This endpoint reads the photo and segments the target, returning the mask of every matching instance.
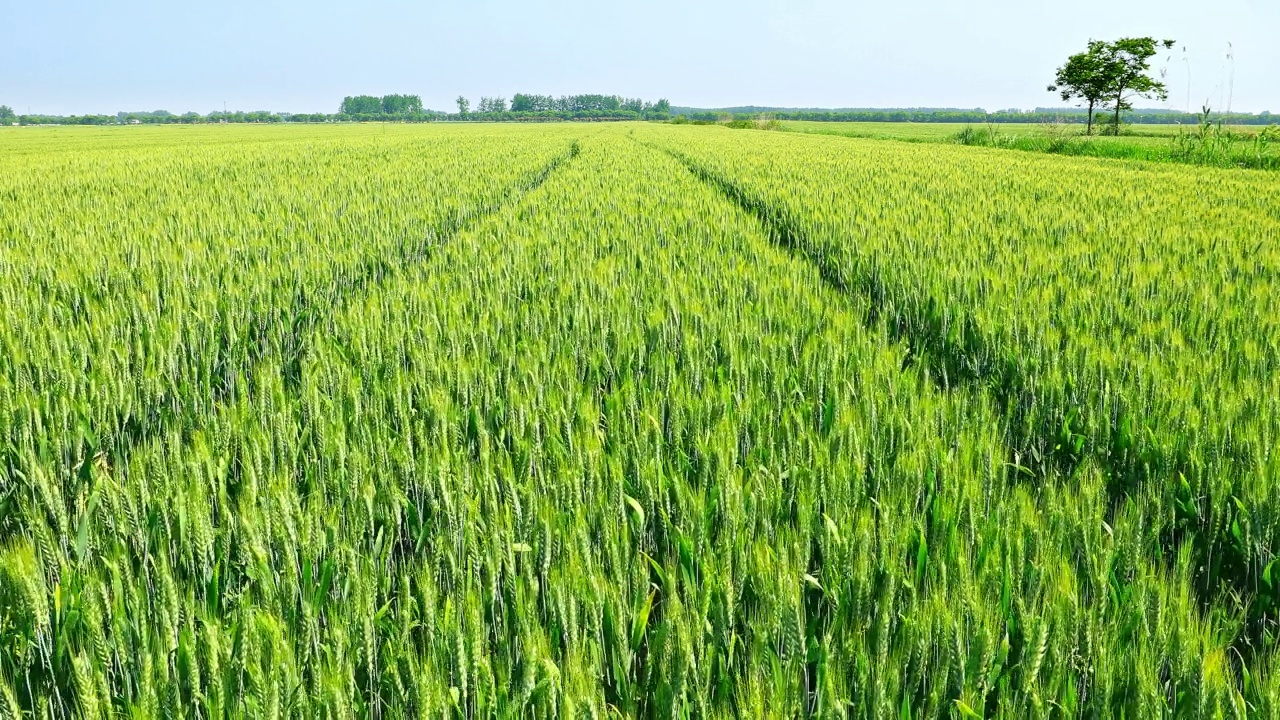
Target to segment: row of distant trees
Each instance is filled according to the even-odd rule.
[[[676,114],[689,120],[716,122],[735,119],[755,119],[765,116],[780,120],[793,120],[842,122],[983,123],[1038,123],[1087,124],[1088,110],[1072,108],[1040,108],[1029,111],[1011,109],[989,112],[982,109],[963,110],[951,109],[909,109],[799,110],[770,111],[762,110],[711,110],[679,109]],[[1133,124],[1198,124],[1202,116],[1180,111],[1138,109],[1122,111],[1122,121]],[[1233,125],[1267,125],[1280,121],[1280,115],[1267,112],[1256,114],[1214,112],[1214,119]]]
[[[607,111],[603,110],[553,111],[500,111],[488,109],[484,111],[452,114],[431,111],[391,113],[378,112],[360,113],[277,113],[265,111],[245,112],[211,112],[205,115],[193,112],[178,115],[163,110],[147,112],[123,112],[112,115],[88,115],[0,114],[0,125],[93,125],[247,123],[419,122],[465,121],[478,122],[510,121],[515,122],[665,120],[670,117],[664,113],[626,110]]]
[[[474,112],[466,98],[458,98],[458,112],[453,114],[426,110],[419,95],[392,94],[383,96],[363,95],[347,96],[342,100],[337,113],[290,113],[261,111],[211,112],[205,115],[194,112],[179,115],[163,110],[139,112],[121,112],[114,115],[19,115],[7,106],[0,106],[0,124],[40,125],[45,124],[70,125],[241,123],[293,123],[391,121],[398,122],[473,121],[546,121],[665,120],[670,117],[671,104],[665,99],[653,102],[613,95],[577,95],[554,97],[548,95],[516,94],[509,103],[504,97],[482,97]]]
[[[502,119],[523,117],[528,118],[603,119],[613,117],[620,119],[642,118],[649,119],[664,119],[670,115],[671,109],[669,101],[662,99],[651,103],[638,98],[625,98],[620,96],[589,94],[554,97],[546,95],[516,93],[509,103],[505,97],[482,97],[473,112],[470,100],[463,96],[457,98],[457,119],[472,119],[494,117]]]
[[[324,114],[302,114],[276,113],[268,111],[234,112],[213,111],[204,116],[194,111],[179,115],[164,110],[133,112],[120,112],[113,115],[97,114],[75,115],[15,114],[0,112],[0,126],[16,122],[22,125],[80,125],[161,124],[242,123],[325,122],[337,117]],[[0,110],[8,109],[0,105]]]
[[[457,112],[454,116],[438,113],[448,119],[609,119],[651,118],[655,116],[669,116],[671,108],[668,100],[662,99],[652,103],[639,98],[627,98],[616,95],[588,94],[560,96],[516,93],[510,102],[504,97],[481,97],[474,110],[469,99],[463,96],[457,98]],[[339,109],[339,115],[358,118],[377,116],[413,117],[425,114],[420,95],[390,95],[382,96],[360,95],[345,97]]]
[[[394,121],[423,122],[457,120],[538,122],[572,120],[663,120],[669,117],[665,112],[620,110],[563,112],[554,110],[528,111],[477,111],[462,115],[427,111],[414,115],[320,113],[222,112],[174,114],[163,110],[148,112],[124,112],[113,115],[16,115],[11,108],[0,105],[0,125],[19,124],[97,125],[144,124],[255,123],[312,123],[366,121]],[[763,114],[776,119],[841,122],[994,123],[1087,123],[1086,109],[1039,108],[1033,111],[1005,110],[990,112],[980,109],[887,109],[770,111],[740,108],[734,112],[678,108],[677,115],[692,120],[713,122],[741,118],[756,118]],[[1124,122],[1136,124],[1198,124],[1200,116],[1177,111],[1157,110],[1137,110],[1123,113]],[[1215,113],[1215,118],[1229,125],[1269,125],[1280,121],[1280,115],[1264,112],[1258,114],[1234,113]]]

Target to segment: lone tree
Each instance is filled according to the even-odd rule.
[[[1108,84],[1106,74],[1103,69],[1103,58],[1107,42],[1090,40],[1087,51],[1070,56],[1065,64],[1057,70],[1055,82],[1046,89],[1050,92],[1059,92],[1063,101],[1080,100],[1088,109],[1087,134],[1092,134],[1092,130],[1095,108],[1108,96]]]
[[[0,121],[12,121],[16,116],[13,110],[8,105],[0,105]]]
[[[1109,99],[1114,102],[1114,113],[1113,126],[1118,133],[1121,111],[1133,108],[1129,99],[1136,97],[1167,99],[1167,89],[1164,83],[1147,76],[1151,58],[1157,54],[1159,47],[1172,50],[1175,40],[1157,41],[1150,37],[1137,38],[1124,38],[1110,44],[1104,56],[1110,82]]]
[[[463,96],[459,96],[456,100],[460,116],[465,116],[469,114],[469,101]]]
[[[1064,101],[1078,99],[1088,107],[1088,131],[1091,135],[1095,108],[1104,103],[1114,104],[1113,126],[1118,131],[1121,111],[1133,108],[1130,101],[1136,97],[1168,98],[1165,85],[1147,75],[1151,58],[1155,56],[1159,47],[1172,48],[1175,42],[1171,40],[1157,41],[1150,37],[1137,38],[1123,38],[1114,42],[1090,41],[1086,51],[1069,57],[1067,63],[1058,69],[1054,84],[1047,87],[1049,92],[1059,92]]]

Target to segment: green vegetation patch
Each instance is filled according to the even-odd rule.
[[[1279,195],[1272,175],[1183,165],[1138,165],[971,148],[633,123],[609,126],[335,126],[110,130],[37,129],[6,138],[0,180],[0,707],[13,716],[785,716],[1270,716],[1279,713],[1280,463],[1272,450],[1280,434]]]

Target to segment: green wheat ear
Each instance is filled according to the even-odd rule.
[[[28,661],[41,645],[47,641],[50,624],[50,609],[48,603],[48,592],[34,546],[28,541],[16,540],[0,551],[0,624],[4,630],[4,642],[11,666],[5,668],[6,673],[12,673]]]

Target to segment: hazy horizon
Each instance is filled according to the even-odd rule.
[[[374,1],[356,10],[333,3],[282,2],[266,9],[242,0],[212,5],[177,6],[144,0],[126,8],[56,0],[43,4],[12,4],[0,33],[0,102],[22,113],[66,115],[164,109],[176,113],[220,110],[334,112],[345,95],[403,93],[420,95],[428,109],[450,111],[459,93],[476,102],[482,95],[607,93],[655,100],[663,96],[678,106],[1035,108],[1065,105],[1045,89],[1058,65],[1092,39],[1142,35],[1176,39],[1178,47],[1154,61],[1155,75],[1167,65],[1168,102],[1140,101],[1135,105],[1197,111],[1203,103],[1243,112],[1280,111],[1280,47],[1268,37],[1280,23],[1280,5],[1259,0],[1226,0],[1211,11],[1189,0],[1141,0],[1117,9],[1099,0],[1076,2],[1068,13],[1058,4],[987,0],[962,6],[937,1],[896,4],[803,0],[783,6],[758,0],[690,6],[667,0],[640,6],[610,6],[563,0],[532,7],[501,0],[430,3]],[[1234,51],[1234,83],[1227,45]]]

